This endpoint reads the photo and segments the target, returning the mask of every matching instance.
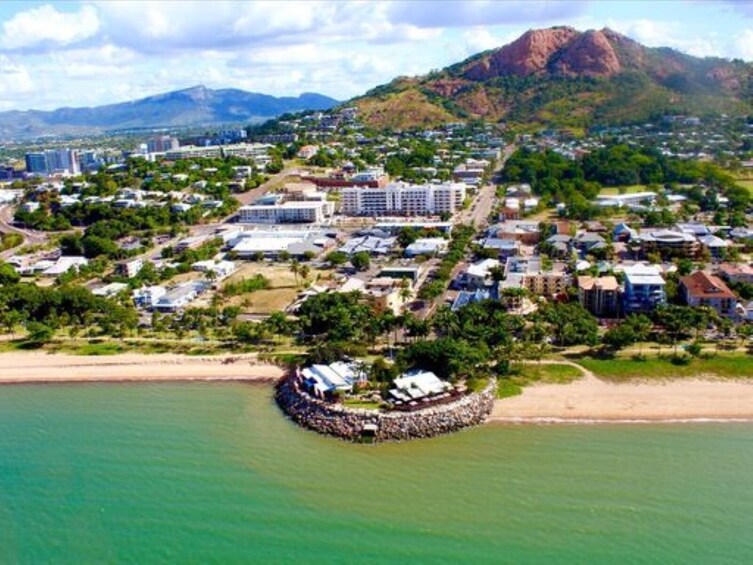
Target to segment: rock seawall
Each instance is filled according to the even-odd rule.
[[[453,432],[483,423],[492,411],[496,394],[496,381],[492,380],[482,391],[466,395],[453,402],[408,412],[385,412],[374,410],[348,408],[312,397],[303,389],[295,376],[288,376],[277,385],[275,399],[284,412],[300,425],[323,434],[335,436],[352,441],[356,441],[368,435],[378,442],[426,438]]]

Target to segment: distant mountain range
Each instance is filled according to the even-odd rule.
[[[448,121],[479,119],[537,126],[570,127],[578,130],[591,125],[638,122],[663,114],[689,114],[701,116],[724,113],[751,114],[753,90],[753,65],[737,60],[693,57],[668,48],[648,48],[625,36],[608,29],[581,32],[569,27],[554,27],[548,29],[530,30],[509,45],[475,55],[464,61],[421,77],[400,77],[353,100],[359,108],[361,117],[373,126],[399,128],[429,126]]]
[[[62,108],[51,111],[40,111],[36,110],[0,112],[0,139],[16,139],[36,137],[48,134],[60,135],[101,133],[106,131],[139,128],[154,128],[176,126],[197,126],[253,122],[275,117],[288,112],[328,109],[338,104],[337,100],[317,93],[304,93],[297,97],[277,97],[235,89],[209,89],[202,85],[190,88],[161,94],[133,101],[94,107]]]

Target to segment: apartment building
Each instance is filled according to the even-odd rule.
[[[514,256],[507,259],[505,267],[505,278],[500,284],[500,290],[511,288],[521,288],[527,290],[533,295],[551,297],[565,292],[571,281],[571,276],[566,272],[564,264],[554,264],[551,269],[544,270],[540,257],[536,256],[527,258]]]
[[[625,313],[644,312],[651,311],[658,306],[666,303],[665,282],[658,268],[652,265],[639,264],[629,266],[624,266],[623,271],[625,276],[623,304]]]
[[[700,244],[694,235],[685,232],[662,229],[650,231],[641,231],[636,238],[641,244],[641,251],[644,253],[659,252],[662,256],[683,257],[687,257],[692,258],[697,256],[700,250]]]
[[[392,183],[383,188],[359,188],[351,187],[343,188],[341,192],[342,196],[341,210],[344,215],[376,216],[397,214],[410,216],[421,215],[432,215],[444,213],[453,213],[460,209],[466,196],[466,186],[461,183],[447,183],[436,185],[412,185],[404,183]]]
[[[598,317],[612,317],[618,314],[620,303],[620,288],[615,276],[594,277],[588,276],[578,276],[578,295],[580,304],[586,309],[594,315]]]

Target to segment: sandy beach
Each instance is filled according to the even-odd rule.
[[[172,354],[123,354],[111,356],[83,356],[31,352],[27,353],[0,353],[0,384],[104,381],[187,381],[194,380],[217,381],[273,381],[283,376],[283,369],[274,365],[259,363],[254,355],[189,356]]]
[[[496,401],[490,422],[504,423],[589,422],[628,422],[734,420],[753,421],[753,381],[713,379],[683,379],[649,382],[609,383],[584,370],[583,378],[569,384],[543,384],[526,387],[521,395]],[[284,371],[276,365],[259,363],[255,355],[190,356],[173,354],[122,354],[110,356],[83,356],[34,352],[0,353],[0,384],[87,382],[210,381],[246,381],[271,382],[281,377]]]
[[[726,421],[753,421],[753,381],[712,379],[682,379],[653,382],[614,383],[606,382],[587,372],[584,377],[570,384],[549,384],[535,385],[525,388],[520,396],[497,400],[490,421],[505,423],[530,423],[641,422]]]

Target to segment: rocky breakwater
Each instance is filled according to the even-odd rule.
[[[330,435],[353,441],[369,438],[375,441],[394,441],[433,437],[483,423],[492,411],[496,394],[496,381],[492,380],[482,391],[468,394],[451,403],[433,406],[409,412],[386,411],[348,408],[313,397],[305,391],[295,376],[285,377],[277,386],[275,397],[281,409],[300,425],[323,434]]]

